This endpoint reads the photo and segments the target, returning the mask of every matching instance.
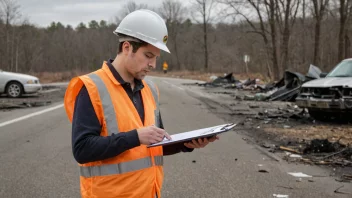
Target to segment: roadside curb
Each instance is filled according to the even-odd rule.
[[[255,148],[261,152],[265,155],[276,161],[281,163],[283,160],[281,158],[274,154],[270,152],[269,152],[265,149],[255,144],[253,144]]]

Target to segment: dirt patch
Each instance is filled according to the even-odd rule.
[[[339,142],[340,144],[345,146],[352,145],[352,128],[349,126],[345,126],[337,127],[329,125],[322,124],[319,126],[299,126],[292,128],[274,128],[272,127],[264,128],[265,133],[272,133],[281,137],[285,139],[289,138],[292,139],[301,139],[308,142],[315,139],[326,139],[330,141],[331,142]]]

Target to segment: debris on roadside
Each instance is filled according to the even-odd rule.
[[[202,86],[210,88],[219,88],[228,89],[243,90],[247,92],[245,93],[238,94],[235,92],[231,92],[221,91],[225,94],[232,95],[235,100],[244,101],[258,101],[273,102],[280,101],[291,102],[295,102],[296,98],[300,93],[302,85],[307,82],[313,80],[320,78],[322,71],[317,67],[313,65],[310,65],[306,74],[302,74],[298,72],[292,71],[285,71],[282,78],[278,81],[270,82],[266,84],[258,84],[262,82],[258,79],[253,79],[239,80],[234,77],[233,73],[229,73],[223,76],[212,76],[211,81],[204,83],[195,83],[194,85]],[[297,113],[292,115],[292,118],[301,119],[299,118],[311,117],[312,112],[304,108],[300,115]],[[335,118],[334,114],[325,114],[327,115],[322,115],[322,117]],[[253,104],[248,107],[254,109],[259,108],[257,104]],[[296,104],[294,109],[300,109]],[[282,126],[285,128],[289,127],[289,125]],[[315,119],[310,121],[315,122]]]
[[[273,197],[280,198],[289,198],[289,195],[277,194],[273,194]]]
[[[310,115],[308,109],[301,108],[294,102],[297,95],[300,91],[302,86],[305,82],[319,78],[321,72],[319,68],[311,65],[308,72],[304,75],[293,71],[285,71],[282,80],[265,84],[256,79],[239,80],[232,76],[232,73],[222,76],[213,76],[212,81],[202,84],[193,84],[197,86],[203,86],[205,90],[208,94],[214,94],[214,98],[222,108],[231,111],[226,113],[211,109],[220,116],[230,120],[239,120],[243,131],[238,132],[252,137],[250,142],[254,142],[269,152],[281,154],[284,153],[283,158],[291,163],[300,163],[312,165],[320,165],[330,167],[338,167],[347,171],[352,167],[352,154],[351,150],[352,142],[352,128],[350,128],[348,123],[341,125],[336,119],[332,121],[324,121],[318,120]],[[247,137],[241,139],[248,141]]]
[[[341,176],[344,177],[342,178],[352,181],[352,175],[349,175],[345,174]]]
[[[288,172],[288,174],[294,176],[294,177],[303,178],[309,178],[313,176],[309,175],[308,175],[304,173],[300,172]]]
[[[194,83],[199,86],[210,87],[230,86],[232,86],[237,88],[237,85],[243,84],[240,81],[235,79],[233,75],[233,73],[230,73],[223,77],[221,76],[216,77],[216,78],[212,76],[211,78],[212,80],[211,82],[201,83]]]
[[[34,107],[45,106],[51,104],[51,101],[26,101],[28,102],[23,102],[22,104],[28,107]]]
[[[279,82],[275,83],[271,83],[265,86],[262,90],[266,93],[271,93],[266,97],[260,99],[262,99],[270,101],[295,101],[295,99],[298,95],[300,91],[301,87],[302,84],[311,80],[315,79],[320,78],[320,76],[321,70],[317,67],[311,64],[306,75],[303,75],[297,72],[285,71],[284,76]]]
[[[335,180],[339,182],[348,183],[352,182],[352,175],[343,174],[340,178],[336,179]]]
[[[295,154],[289,153],[291,152],[286,152],[286,155],[291,158],[301,159],[302,157],[302,155]]]
[[[342,145],[337,142],[330,142],[326,139],[320,140],[322,139],[315,139],[307,143],[305,147],[295,148],[290,148],[282,146],[278,147],[282,150],[287,152],[283,159],[290,162],[295,161],[295,162],[300,161],[304,163],[310,164],[321,165],[335,165],[345,167],[352,167],[352,161],[350,160],[352,155],[352,147],[346,147]],[[300,154],[302,155],[295,155],[290,153]]]
[[[299,154],[301,154],[301,152],[293,149],[282,146],[278,147],[282,150],[291,152]]]
[[[3,102],[1,103],[0,104],[0,109],[4,110],[5,109],[10,109],[19,108],[23,108],[26,106],[22,106],[18,104],[8,103]]]
[[[264,148],[271,148],[271,145],[268,145],[267,143],[263,143],[260,145]]]
[[[263,173],[268,173],[270,172],[266,170],[265,165],[261,164],[256,165],[258,166],[258,172]]]
[[[261,169],[257,172],[265,173],[269,173],[267,170]]]
[[[21,108],[36,107],[44,106],[52,104],[51,103],[51,101],[45,101],[47,100],[40,101],[41,100],[37,101],[32,101],[14,102],[1,102],[0,105],[0,110],[8,110]]]
[[[345,186],[343,185],[339,187],[335,190],[334,189],[334,193],[343,194],[352,194],[352,193],[339,190]]]
[[[281,185],[277,186],[278,187],[279,187],[287,189],[293,189],[295,188],[284,186],[279,186]]]
[[[52,84],[54,85],[43,85],[43,90],[39,92],[36,94],[26,94],[19,98],[10,98],[5,96],[1,96],[0,99],[0,111],[10,111],[15,109],[28,108],[46,106],[56,102],[62,101],[64,97],[66,91],[65,86],[60,84],[58,85]]]
[[[253,95],[247,95],[243,98],[244,100],[267,101],[294,101],[300,91],[302,84],[311,80],[316,79],[320,77],[321,70],[317,67],[311,64],[306,75],[297,72],[287,71],[284,72],[283,78],[278,81],[270,82],[267,84],[257,84],[261,80],[257,79],[236,80],[232,72],[224,76],[211,76],[210,82],[200,83],[186,84],[189,85],[196,85],[206,87],[221,87],[227,89],[236,89],[256,91],[258,92]]]
[[[326,139],[315,139],[311,141],[304,150],[303,152],[306,153],[326,153],[335,152],[342,146],[337,142],[332,143]]]

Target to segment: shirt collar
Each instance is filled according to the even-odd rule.
[[[107,62],[107,65],[115,78],[121,85],[129,85],[129,83],[123,80],[123,79],[116,69],[114,67],[112,64],[113,60],[114,61],[113,59],[109,59]],[[144,86],[141,80],[135,79],[134,78],[135,85],[135,89],[138,90],[142,89]]]

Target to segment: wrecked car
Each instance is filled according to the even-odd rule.
[[[314,80],[307,82],[302,85],[300,93],[296,99],[296,103],[299,107],[308,109],[309,114],[313,117],[317,119],[323,119],[343,113],[347,113],[348,114],[352,113],[352,59],[345,59],[335,66],[335,67],[329,74],[323,73],[320,74],[322,78]]]

